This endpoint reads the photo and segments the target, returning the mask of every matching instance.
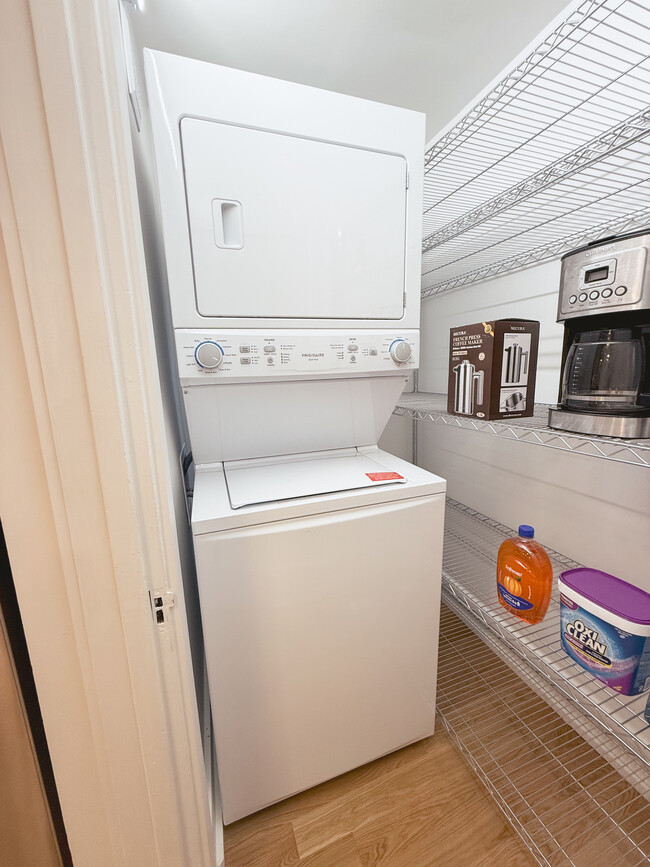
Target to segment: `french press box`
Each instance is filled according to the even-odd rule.
[[[532,416],[534,409],[534,394],[539,332],[539,323],[531,320],[507,319],[480,323],[450,329],[450,356],[448,390],[448,413],[488,420]]]

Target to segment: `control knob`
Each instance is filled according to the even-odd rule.
[[[390,346],[389,351],[391,358],[398,363],[405,363],[411,358],[412,350],[408,342],[402,338],[394,340]]]
[[[223,360],[223,350],[215,341],[202,341],[196,348],[194,353],[197,364],[201,367],[207,369],[217,369]]]

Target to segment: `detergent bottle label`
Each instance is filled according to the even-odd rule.
[[[498,591],[500,596],[507,605],[517,610],[528,610],[533,608],[533,604],[525,599],[508,591],[501,583],[497,583]]]

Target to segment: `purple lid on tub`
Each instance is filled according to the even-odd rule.
[[[599,605],[613,613],[634,623],[646,625],[650,624],[650,594],[610,574],[597,570],[584,567],[580,567],[560,573],[560,578],[564,584],[585,598]]]

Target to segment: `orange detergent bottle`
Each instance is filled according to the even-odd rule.
[[[552,565],[543,547],[534,540],[534,528],[528,525],[519,525],[518,536],[507,539],[500,546],[497,559],[497,589],[500,604],[507,610],[529,623],[538,623],[543,619],[547,611],[551,596],[553,577]]]

